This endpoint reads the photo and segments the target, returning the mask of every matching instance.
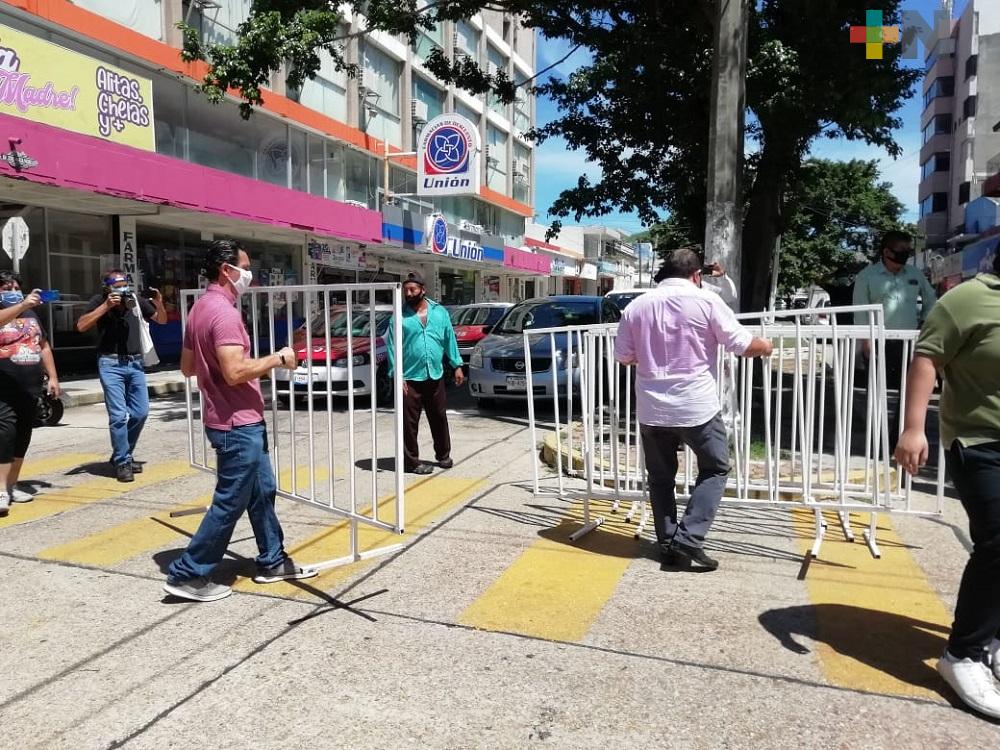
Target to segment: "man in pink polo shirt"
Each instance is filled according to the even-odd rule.
[[[196,375],[203,398],[203,420],[206,434],[217,455],[217,482],[211,505],[184,553],[170,564],[164,590],[171,595],[195,601],[214,601],[230,595],[231,588],[211,581],[210,574],[223,557],[239,518],[246,510],[258,545],[256,583],[313,577],[317,571],[297,566],[283,549],[283,531],[275,513],[276,482],[270,462],[259,377],[277,367],[294,366],[295,352],[289,347],[257,359],[250,358],[250,341],[238,307],[238,298],[251,284],[250,260],[244,248],[232,240],[214,241],[206,254],[201,274],[212,281],[205,293],[192,307],[184,334],[181,369],[186,378]]]
[[[702,258],[693,250],[684,248],[669,251],[657,278],[663,278],[657,288],[637,298],[624,310],[616,338],[615,357],[619,362],[636,365],[636,404],[647,471],[655,530],[663,558],[667,564],[696,564],[715,570],[719,563],[704,552],[703,544],[718,509],[730,469],[729,443],[717,391],[717,347],[744,357],[771,356],[772,343],[755,337],[737,321],[734,314],[718,294],[702,288]],[[677,520],[675,483],[678,466],[677,451],[682,444],[688,445],[697,457],[699,475],[680,524]]]

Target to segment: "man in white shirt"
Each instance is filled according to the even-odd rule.
[[[658,287],[635,300],[625,309],[617,332],[615,356],[620,363],[636,365],[636,402],[657,539],[667,564],[696,564],[709,569],[718,568],[718,562],[704,553],[703,544],[718,509],[730,469],[729,442],[717,393],[717,347],[744,357],[770,356],[773,344],[755,337],[737,321],[734,314],[717,293],[702,289],[702,261],[694,250],[683,248],[668,252],[658,277],[662,279]],[[675,495],[675,483],[678,466],[677,452],[682,444],[689,445],[697,457],[699,473],[683,519],[678,524]]]

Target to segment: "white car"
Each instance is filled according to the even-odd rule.
[[[327,349],[323,315],[313,319],[311,327],[312,338],[311,343],[306,336],[304,327],[296,332],[292,342],[298,361],[296,369],[276,368],[274,374],[277,397],[284,403],[292,397],[306,397],[311,389],[313,397],[326,397],[328,393],[333,396],[346,397],[350,388],[356,397],[374,394],[379,404],[391,403],[393,396],[393,383],[388,371],[387,349],[384,338],[392,317],[393,308],[389,305],[376,305],[374,315],[375,337],[375,382],[373,387],[371,372],[372,353],[371,340],[372,321],[369,306],[357,307],[352,316],[352,335],[353,383],[348,383],[347,342],[347,310],[337,312],[330,317],[330,345]]]

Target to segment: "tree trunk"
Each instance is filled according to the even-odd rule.
[[[785,149],[769,148],[765,145],[757,168],[743,226],[742,263],[743,273],[740,290],[742,302],[741,308],[745,311],[760,311],[765,309],[769,293],[770,271],[778,237],[781,230],[782,195],[788,181],[789,167],[794,161],[794,149]]]

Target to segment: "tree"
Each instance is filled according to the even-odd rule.
[[[824,287],[844,285],[853,281],[854,274],[877,254],[879,238],[890,229],[908,229],[902,222],[903,204],[892,194],[890,184],[881,181],[877,162],[856,160],[846,162],[811,159],[803,164],[789,188],[783,211],[785,217],[778,288],[783,295],[816,284]]]
[[[483,9],[512,14],[547,38],[560,38],[589,53],[591,61],[567,78],[538,81],[534,93],[553,98],[561,116],[531,133],[539,143],[558,136],[602,167],[602,178],[593,182],[584,176],[556,200],[549,212],[559,218],[599,217],[616,210],[635,212],[650,225],[670,214],[700,242],[704,232],[711,63],[716,0],[601,0],[594,2],[507,0],[373,0],[348,3],[353,10],[365,9],[369,30],[377,29],[414,38],[421,28],[468,17]],[[892,134],[902,124],[896,115],[920,73],[900,67],[901,46],[886,45],[884,60],[866,60],[863,50],[849,42],[849,25],[863,23],[869,0],[758,0],[751,4],[747,92],[748,134],[758,148],[747,161],[747,207],[743,230],[743,297],[750,309],[760,309],[766,300],[770,265],[777,238],[784,228],[783,202],[811,145],[821,137],[855,139],[879,146],[895,157],[901,151]],[[326,0],[255,0],[249,19],[239,27],[236,46],[202,45],[193,29],[185,32],[185,58],[206,60],[211,66],[203,90],[217,100],[231,87],[243,97],[246,116],[260,100],[260,89],[287,60],[288,84],[293,90],[319,69],[319,49],[327,50],[337,64],[353,73],[343,49],[366,30],[343,35],[338,5]],[[528,82],[487,75],[472,60],[451,60],[442,50],[434,50],[425,63],[436,76],[477,93],[491,91],[507,102]],[[901,0],[882,0],[886,25],[898,24]]]

